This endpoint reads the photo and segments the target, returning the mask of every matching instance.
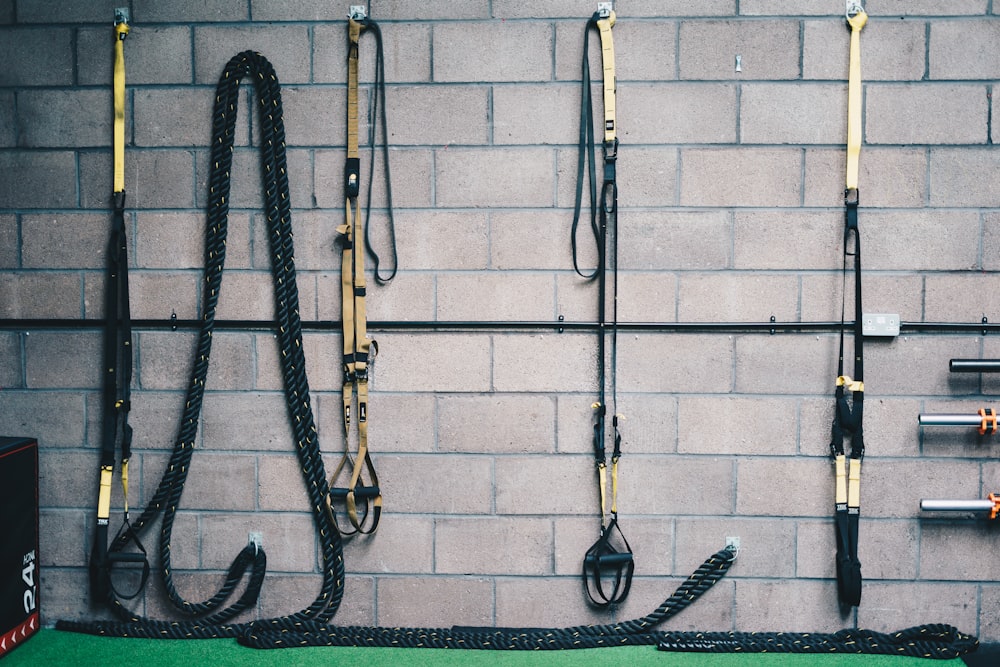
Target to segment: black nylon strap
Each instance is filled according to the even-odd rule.
[[[618,281],[617,268],[617,232],[610,234],[613,275],[613,306],[612,319],[609,326],[606,311],[609,227],[617,224],[617,195],[616,170],[618,139],[603,142],[603,163],[602,182],[599,195],[597,185],[596,145],[589,59],[589,37],[592,30],[601,31],[600,21],[610,19],[597,12],[588,20],[585,30],[581,70],[582,89],[576,190],[571,237],[574,271],[587,280],[598,280],[598,305],[597,379],[599,398],[594,405],[593,446],[600,487],[602,526],[598,539],[585,553],[582,566],[582,581],[590,604],[601,608],[623,602],[630,591],[635,564],[632,551],[618,524],[615,497],[612,498],[611,520],[605,524],[604,488],[607,471],[606,441],[607,415],[607,338],[609,327],[611,336],[610,360],[612,412],[616,406],[617,298]],[[597,251],[597,267],[588,274],[579,267],[577,237],[582,201],[585,164],[588,178],[591,228]],[[621,437],[617,414],[612,414],[614,448],[612,458],[612,477],[617,476],[617,463],[621,455]],[[617,480],[613,479],[612,488],[616,490]],[[603,74],[613,77],[614,71]]]
[[[592,29],[597,29],[598,13],[587,22],[584,37],[582,67],[582,86],[578,157],[574,211],[571,233],[571,240],[574,269],[582,277],[593,280],[603,273],[603,261],[605,244],[603,231],[607,227],[598,225],[598,200],[596,178],[596,159],[593,108],[589,62],[589,36]],[[577,234],[582,207],[583,183],[585,164],[588,177],[589,190],[590,226],[594,239],[598,257],[598,265],[591,273],[586,273],[580,268],[578,256]]]
[[[849,188],[845,194],[844,264],[843,269],[845,293],[848,257],[853,256],[855,316],[853,329],[854,375],[853,379],[858,389],[852,390],[850,402],[845,394],[849,388],[840,380],[835,391],[835,408],[831,441],[831,455],[835,458],[845,454],[844,441],[847,436],[851,439],[850,459],[860,462],[864,455],[863,410],[864,404],[863,375],[863,316],[861,270],[861,243],[858,225],[858,190]],[[861,563],[858,557],[858,546],[860,506],[853,506],[849,503],[837,503],[835,510],[836,558],[838,598],[843,605],[856,606],[860,604],[862,587]],[[842,308],[842,325],[840,335],[838,362],[838,378],[844,378],[845,334],[845,314]],[[852,235],[853,251],[850,244]]]
[[[123,460],[130,458],[132,430],[128,424],[133,363],[131,345],[132,333],[129,297],[127,236],[124,217],[125,191],[114,194],[114,205],[110,241],[108,245],[108,264],[105,313],[106,332],[104,356],[105,360],[104,413],[101,466],[110,466],[115,464],[115,450],[121,450]]]
[[[367,16],[359,21],[363,27],[363,31],[371,31],[375,38],[376,48],[374,83],[374,91],[370,118],[378,117],[378,125],[382,135],[381,150],[388,217],[388,230],[391,259],[391,269],[385,277],[380,270],[380,257],[375,251],[370,232],[370,218],[372,206],[372,189],[374,178],[375,152],[377,131],[374,124],[369,136],[369,149],[371,156],[367,190],[367,202],[365,218],[365,231],[364,238],[365,248],[372,260],[374,279],[381,284],[389,283],[395,276],[398,268],[398,260],[396,243],[388,144],[387,120],[385,95],[386,91],[385,82],[383,40],[381,30],[375,21]]]
[[[102,441],[100,468],[104,471],[113,471],[116,464],[116,453],[120,451],[120,467],[124,475],[131,457],[132,429],[128,420],[131,407],[131,383],[133,374],[132,333],[128,276],[128,241],[125,220],[125,191],[113,193],[112,225],[108,247],[105,302],[104,368]],[[109,530],[108,517],[98,516],[89,564],[91,596],[95,602],[103,603],[113,600],[115,596],[130,599],[141,593],[148,578],[149,564],[145,549],[130,524],[126,505],[122,524],[110,547],[108,543]],[[122,595],[117,589],[112,576],[116,564],[139,564],[142,569],[139,583],[132,593]],[[138,551],[124,552],[128,545],[134,546]]]

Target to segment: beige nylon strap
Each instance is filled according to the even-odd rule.
[[[858,188],[859,159],[862,140],[862,91],[860,45],[860,32],[867,22],[869,16],[859,7],[857,13],[846,17],[851,30],[848,99],[847,154],[846,187],[850,190]]]
[[[616,138],[616,90],[615,57],[612,33],[612,29],[616,19],[615,14],[612,10],[608,16],[597,21],[601,43],[603,72],[605,135],[604,139],[606,143],[613,143]]]
[[[368,451],[368,368],[372,342],[367,336],[365,296],[366,286],[361,211],[358,199],[359,185],[359,122],[358,118],[359,56],[359,39],[366,26],[352,16],[348,21],[349,47],[348,72],[347,164],[345,178],[345,223],[337,228],[342,243],[341,270],[343,353],[345,375],[342,396],[345,437],[345,453],[330,480],[331,488],[348,463],[352,469],[345,499],[348,518],[357,533],[370,533],[376,530],[381,513],[382,501],[380,493],[371,499],[371,526],[364,528],[367,511],[359,518],[356,493],[358,485],[378,488],[378,479]],[[358,449],[356,457],[350,457],[348,445],[355,395],[357,399]],[[368,469],[369,483],[362,481],[362,467]],[[328,511],[332,514],[332,504],[328,498]]]
[[[613,146],[617,140],[616,113],[616,75],[614,46],[612,29],[617,19],[614,11],[609,11],[607,15],[598,19],[596,23],[600,35],[603,79],[604,129],[604,146]],[[602,527],[607,526],[607,491],[608,477],[607,464],[602,462],[598,466],[599,489],[601,506]],[[617,515],[618,471],[618,458],[613,456],[611,468],[611,487],[610,510],[613,516]],[[597,409],[605,409],[599,401],[592,406]]]

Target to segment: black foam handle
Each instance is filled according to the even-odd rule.
[[[138,552],[108,552],[108,561],[116,563],[137,563],[142,564],[147,562],[147,558],[146,554]]]
[[[377,498],[380,494],[380,488],[377,486],[359,486],[354,489],[355,498],[370,499]],[[347,498],[349,488],[339,488],[335,487],[330,489],[330,497],[342,500]]]
[[[596,565],[600,567],[619,567],[627,564],[633,561],[633,555],[629,552],[623,553],[610,553],[597,555],[591,554],[586,555],[584,561],[587,566],[592,567]]]

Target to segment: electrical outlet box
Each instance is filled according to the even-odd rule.
[[[900,329],[900,319],[898,314],[872,313],[864,313],[862,323],[862,332],[864,336],[881,337],[895,337],[899,335]]]

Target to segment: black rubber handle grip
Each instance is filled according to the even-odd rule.
[[[380,495],[380,490],[378,486],[360,486],[355,488],[355,498],[368,499],[373,499]],[[345,488],[330,488],[330,497],[341,500],[346,499],[349,489]]]
[[[148,560],[145,554],[137,552],[108,552],[108,561],[116,563],[144,563]]]
[[[598,556],[590,555],[585,556],[585,562],[587,566],[591,567],[595,566],[595,563],[601,567],[620,567],[633,561],[633,555],[627,552],[625,553],[618,553],[602,554]]]

